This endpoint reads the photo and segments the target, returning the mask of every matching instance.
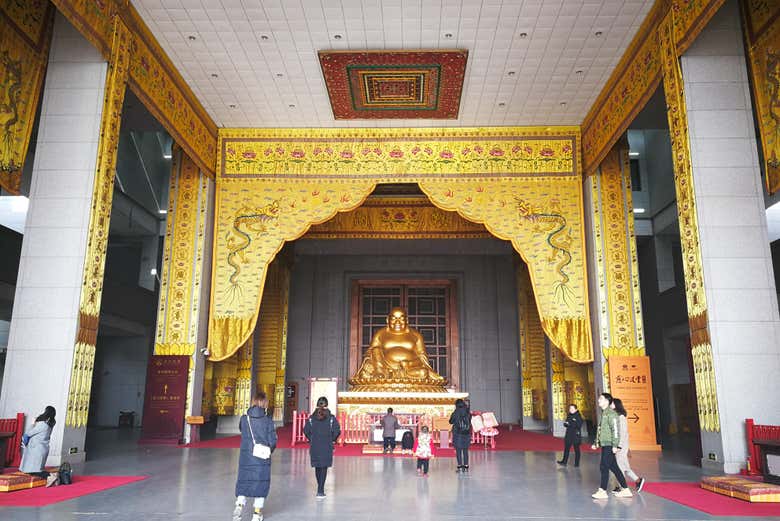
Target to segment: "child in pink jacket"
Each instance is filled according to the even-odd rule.
[[[415,442],[413,450],[414,455],[417,457],[417,471],[418,475],[427,477],[429,468],[429,460],[434,457],[434,447],[433,440],[430,434],[427,426],[423,426]]]

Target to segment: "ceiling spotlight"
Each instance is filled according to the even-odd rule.
[[[520,38],[524,39],[527,38],[528,34],[529,33],[523,32],[522,32],[519,34]]]
[[[444,36],[445,39],[449,39],[453,38],[453,34],[451,33],[445,33]]]
[[[296,108],[296,105],[294,104],[290,104],[289,103],[288,108],[292,109]]]
[[[515,75],[517,73],[514,71],[508,71],[507,73],[508,77],[509,75],[510,77]]]
[[[159,208],[158,213],[162,215],[167,214],[167,209],[160,209]]]
[[[277,73],[276,76],[277,78],[281,78],[285,76],[284,75],[283,73]]]
[[[236,106],[238,105],[230,103],[232,104],[227,105],[230,107],[228,108],[234,109],[238,107]]]
[[[579,69],[575,71],[575,74],[580,75],[581,75],[585,72],[583,70]]]
[[[633,212],[637,214],[641,214],[645,213],[646,210],[643,208],[635,208],[634,207]]]
[[[187,36],[188,40],[193,41],[194,41],[198,38],[194,35],[189,35]]]
[[[340,34],[336,34],[332,37],[336,40],[340,40],[344,37]]]
[[[211,76],[213,78],[217,78],[220,76],[216,73],[212,73]]]
[[[640,153],[638,152],[630,152],[627,154],[631,157],[639,157]]]
[[[260,36],[261,40],[265,41],[269,40],[269,36],[268,36],[264,34]]]
[[[502,108],[506,106],[506,103],[504,102],[499,102],[497,106]]]
[[[568,102],[562,101],[564,102],[560,102],[560,106],[562,107],[566,107],[567,103]]]
[[[601,31],[597,31],[594,33],[596,37],[601,37],[603,34],[603,32]]]

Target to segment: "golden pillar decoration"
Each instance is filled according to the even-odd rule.
[[[238,353],[219,363],[213,363],[214,378],[213,376],[214,388],[213,395],[214,413],[218,415],[230,416],[235,414],[235,398],[236,382],[238,367]]]
[[[749,66],[752,77],[751,86],[755,103],[758,127],[761,139],[767,189],[770,195],[780,190],[780,22],[780,2],[741,0],[749,58]]]
[[[565,376],[564,357],[562,353],[551,344],[549,352],[550,354],[550,366],[552,389],[551,395],[552,401],[553,418],[559,420],[565,420],[567,412],[565,389]]]
[[[288,308],[290,273],[290,262],[287,256],[280,255],[270,264],[258,321],[258,341],[256,371],[256,390],[265,392],[269,400],[269,407],[273,408],[274,421],[283,421],[287,336]]]
[[[202,390],[202,397],[201,414],[205,417],[210,417],[215,413],[214,406],[214,394],[215,390],[214,377],[214,363],[206,360],[204,368],[204,378]]]
[[[688,121],[683,86],[682,74],[674,45],[674,30],[673,17],[670,12],[659,29],[661,41],[664,73],[664,85],[673,157],[674,176],[684,271],[686,297],[691,335],[691,343],[700,425],[704,431],[719,432],[720,426],[713,356],[708,324],[707,307],[698,223],[688,131]]]
[[[73,361],[66,420],[66,425],[72,427],[85,427],[87,422],[100,309],[114,185],[116,156],[121,122],[121,114],[127,80],[130,57],[131,34],[119,18],[115,18],[111,55],[108,65],[98,147],[97,164],[93,189],[79,309],[79,320]]]
[[[236,414],[242,414],[250,407],[252,399],[252,372],[254,345],[254,334],[251,334],[247,340],[237,353],[237,363],[234,404]]]
[[[602,353],[604,359],[614,356],[640,356],[645,354],[640,288],[635,236],[629,160],[627,146],[619,144],[608,153],[592,178],[591,216],[594,224],[593,233],[599,301]],[[604,389],[608,391],[608,364],[603,364]]]
[[[547,378],[546,374],[547,366],[547,357],[545,345],[545,337],[538,311],[527,266],[521,262],[517,266],[517,283],[519,295],[518,299],[520,314],[521,362],[521,372],[523,379],[523,415],[539,420],[547,420]]]
[[[0,113],[0,187],[14,194],[19,194],[23,166],[25,162],[48,59],[53,23],[54,10],[48,2],[7,2],[0,2],[0,79],[0,102],[2,106]]]
[[[191,159],[175,144],[172,151],[172,165],[162,267],[161,272],[156,334],[154,351],[156,355],[183,355],[192,357],[196,350],[201,299],[201,282],[205,236],[206,216],[208,205],[208,179]],[[191,357],[185,410],[189,415],[192,410],[193,375],[194,363]]]

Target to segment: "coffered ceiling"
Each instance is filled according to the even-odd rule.
[[[542,125],[573,125],[580,124],[652,5],[652,0],[159,0],[131,0],[147,24],[219,127],[378,127]],[[459,118],[455,120],[397,119],[389,120],[334,120],[317,53],[323,49],[454,49],[469,50]]]

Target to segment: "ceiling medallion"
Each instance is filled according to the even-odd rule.
[[[335,119],[457,119],[458,116],[468,50],[415,50],[411,51],[319,51],[319,56]]]

